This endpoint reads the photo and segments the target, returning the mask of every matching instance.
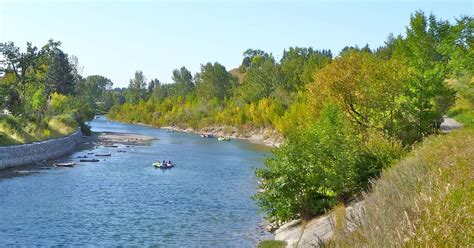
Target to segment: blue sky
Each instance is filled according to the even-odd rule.
[[[61,41],[63,50],[78,57],[84,76],[98,74],[108,77],[113,81],[115,86],[126,86],[136,70],[142,70],[148,79],[157,78],[164,82],[171,82],[171,70],[185,65],[193,74],[200,69],[200,64],[218,61],[229,70],[236,67],[242,62],[242,52],[248,48],[256,48],[273,53],[278,60],[283,50],[291,46],[311,47],[318,49],[331,49],[335,55],[346,45],[363,45],[367,43],[373,48],[382,45],[389,33],[399,34],[404,32],[411,13],[417,10],[435,14],[439,18],[452,21],[462,15],[473,15],[473,1],[454,0],[450,1],[407,0],[401,1],[274,1],[267,0],[253,1],[71,1],[10,1],[0,0],[0,41],[12,41],[24,50],[27,40],[40,47],[52,38]]]

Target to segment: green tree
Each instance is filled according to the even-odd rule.
[[[174,82],[173,91],[173,95],[178,96],[186,97],[186,95],[193,91],[195,87],[193,80],[193,78],[190,71],[188,70],[183,66],[179,70],[177,69],[173,70],[172,75],[172,79]]]
[[[336,101],[354,122],[365,128],[372,128],[389,133],[392,137],[400,135],[396,130],[400,130],[400,122],[403,120],[397,119],[402,109],[398,103],[403,97],[406,90],[405,85],[409,77],[406,66],[398,61],[394,60],[388,61],[377,58],[371,54],[364,52],[349,51],[335,60],[329,65],[316,73],[315,82],[308,87],[314,112],[317,112],[328,101]]]
[[[77,91],[81,94],[79,95],[88,96],[93,100],[96,101],[102,101],[103,96],[106,91],[110,90],[113,85],[112,81],[109,79],[100,75],[91,75],[86,78],[86,79],[79,82],[78,81],[77,87]]]
[[[52,93],[51,96],[49,111],[50,111],[52,115],[60,115],[67,112],[70,107],[69,104],[69,100],[68,96],[60,94],[55,92],[56,93]]]
[[[136,71],[133,79],[130,79],[129,86],[127,92],[126,98],[128,103],[137,104],[140,100],[144,99],[146,88],[146,79],[142,71]]]
[[[267,60],[262,62],[261,66],[248,68],[242,87],[240,89],[240,96],[244,101],[249,102],[257,101],[262,98],[270,96],[277,88],[281,87],[286,91],[288,90],[285,83],[283,73],[282,75],[280,67],[271,60]]]
[[[407,83],[408,88],[403,99],[399,100],[402,110],[398,118],[403,119],[400,124],[406,124],[402,128],[405,132],[401,138],[409,143],[420,140],[425,136],[435,132],[439,127],[443,116],[454,101],[455,92],[449,88],[445,82],[448,70],[449,55],[445,55],[439,50],[440,44],[448,38],[450,34],[449,29],[449,23],[442,21],[437,21],[433,15],[426,17],[423,12],[416,12],[410,19],[410,24],[406,32],[406,38],[396,44],[394,53],[394,57],[404,61],[410,68],[410,72],[411,76]]]
[[[201,65],[201,72],[196,75],[196,83],[197,95],[202,98],[209,100],[215,97],[220,100],[222,100],[230,95],[235,84],[236,80],[231,74],[227,72],[226,68],[217,62],[213,64],[208,62],[206,65]]]
[[[268,60],[273,60],[273,59],[272,55],[258,49],[247,49],[243,54],[244,58],[242,62],[241,69],[245,70],[247,68],[252,67],[256,67],[260,66],[263,61]]]
[[[148,85],[147,94],[148,97],[152,96],[154,91],[158,88],[161,87],[161,83],[158,79],[154,79],[150,81]]]
[[[317,51],[310,48],[291,47],[283,52],[283,56],[280,63],[281,65],[281,71],[285,78],[286,83],[288,88],[292,90],[297,90],[302,89],[303,86],[313,81],[313,75],[315,71],[325,66],[330,63],[332,58],[332,54],[330,50]]]
[[[47,99],[45,94],[45,90],[43,86],[41,86],[35,89],[33,87],[33,93],[28,102],[32,110],[31,112],[34,112],[36,115],[36,119],[40,121],[43,117],[44,113],[46,110]]]
[[[264,167],[256,171],[258,177],[262,179],[261,187],[264,191],[256,195],[255,199],[260,207],[271,220],[285,221],[297,218],[309,219],[334,205],[339,200],[344,199],[356,190],[357,185],[356,180],[357,147],[360,140],[355,136],[352,128],[345,118],[344,113],[333,104],[324,109],[320,119],[314,123],[308,128],[297,131],[288,136],[284,145],[273,152],[273,157],[267,159]]]
[[[45,60],[45,64],[47,64],[46,77],[46,93],[49,94],[53,92],[57,92],[63,94],[70,95],[75,93],[76,76],[74,75],[75,70],[69,60],[69,56],[60,49],[58,48],[62,43],[51,40],[41,50],[42,55],[46,61]]]

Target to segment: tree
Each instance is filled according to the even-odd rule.
[[[100,75],[90,75],[92,76],[88,76],[85,80],[80,81],[77,85],[77,90],[82,96],[86,96],[90,97],[93,101],[102,101],[103,95],[107,90],[111,90],[113,84],[111,80],[107,78]]]
[[[247,49],[243,54],[244,58],[242,62],[241,69],[245,70],[247,68],[252,67],[256,67],[260,66],[263,61],[268,60],[274,60],[272,55],[258,49]]]
[[[230,73],[228,73],[225,67],[220,64],[216,62],[215,64],[209,63],[205,65],[201,65],[201,72],[196,75],[196,85],[197,93],[198,97],[209,100],[215,97],[220,100],[222,100],[230,95],[235,83],[235,80]]]
[[[70,106],[69,105],[69,100],[70,100],[68,96],[57,93],[55,92],[51,94],[51,101],[49,109],[52,115],[58,115],[62,114],[66,112]]]
[[[68,55],[63,52],[59,47],[61,43],[50,40],[47,45],[44,46],[41,51],[42,55],[46,61],[44,62],[48,65],[46,72],[46,92],[48,95],[53,92],[57,92],[61,94],[70,95],[75,93],[75,88],[76,80],[75,69],[71,63],[70,63]]]
[[[47,99],[45,95],[45,91],[43,87],[39,87],[34,94],[31,99],[31,105],[33,109],[37,111],[38,115],[38,119],[42,119],[42,116],[44,113],[47,102]]]
[[[323,67],[331,62],[332,56],[331,51],[329,50],[316,51],[311,48],[290,47],[288,50],[284,50],[282,58],[280,62],[281,66],[281,71],[285,78],[286,83],[288,89],[293,90],[297,90],[301,89],[305,85],[313,81],[313,75],[315,71]]]
[[[193,78],[190,71],[188,70],[183,66],[179,70],[177,69],[173,70],[172,75],[172,79],[174,82],[173,95],[178,96],[186,97],[186,95],[193,91],[195,87],[193,80]]]
[[[398,41],[402,40],[402,36],[394,37],[395,36],[391,33],[390,33],[385,42],[384,46],[382,46],[376,49],[374,53],[377,57],[383,59],[388,60],[392,58],[393,52],[395,46]]]
[[[474,72],[474,17],[470,16],[464,16],[456,21],[456,24],[449,27],[449,35],[443,40],[439,46],[440,53],[449,58],[448,65],[448,73],[450,77],[455,77],[472,76]]]
[[[264,191],[256,195],[255,199],[262,210],[266,212],[269,219],[273,221],[285,221],[297,218],[309,219],[334,205],[339,200],[347,197],[356,190],[357,184],[355,180],[356,176],[357,148],[360,141],[354,133],[352,128],[345,118],[341,110],[336,105],[328,105],[323,111],[320,119],[313,123],[308,128],[297,131],[287,138],[283,146],[273,152],[273,157],[266,160],[264,167],[256,171],[258,177],[262,179],[261,187]]]
[[[146,79],[142,71],[136,71],[133,79],[130,79],[129,86],[127,92],[126,98],[128,103],[136,104],[137,103],[142,99],[144,99],[144,96],[146,88]]]
[[[407,83],[407,90],[405,91],[404,98],[400,99],[401,111],[399,117],[405,125],[402,129],[405,132],[401,138],[409,143],[421,140],[425,136],[434,132],[439,128],[443,116],[447,110],[454,102],[455,92],[447,86],[445,81],[448,71],[449,54],[444,54],[439,49],[442,43],[447,40],[450,34],[449,29],[449,23],[442,21],[437,21],[433,15],[426,17],[423,12],[416,12],[410,19],[410,24],[407,28],[405,39],[397,43],[394,52],[394,57],[404,61],[410,68],[410,79]]]
[[[5,96],[5,107],[6,107],[15,114],[21,114],[25,105],[26,89],[27,85],[31,83],[38,84],[43,84],[44,80],[44,73],[46,65],[42,61],[42,55],[35,46],[28,42],[26,52],[22,53],[20,52],[18,47],[15,46],[13,42],[7,42],[4,47],[3,52],[7,65],[5,78],[8,85],[7,96]]]
[[[279,87],[283,88],[284,90],[288,90],[286,83],[285,85],[284,77],[278,65],[271,60],[267,60],[262,62],[261,66],[248,68],[242,87],[240,89],[240,97],[247,102],[258,101],[258,100],[269,96]]]
[[[400,111],[402,111],[397,103],[403,96],[405,89],[405,84],[408,77],[406,66],[396,60],[388,61],[377,58],[371,54],[364,52],[349,51],[335,60],[329,65],[316,73],[315,82],[309,86],[310,100],[317,117],[318,112],[327,101],[332,101],[337,102],[353,121],[364,128],[373,128],[385,131],[393,136],[397,136],[394,125],[398,125],[401,120],[397,119]]]
[[[160,87],[161,87],[161,83],[158,79],[154,79],[150,81],[148,85],[147,95],[150,96],[151,96],[156,89]]]

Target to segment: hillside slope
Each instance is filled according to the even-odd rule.
[[[474,204],[472,200],[474,196],[474,129],[454,131],[447,135],[429,138],[413,151],[412,154],[384,173],[379,180],[375,181],[372,192],[365,195],[364,210],[349,221],[356,224],[357,230],[352,232],[348,232],[346,217],[335,221],[336,225],[335,239],[331,244],[337,247],[358,247],[362,246],[379,247],[395,246],[462,247],[468,247],[474,243]]]

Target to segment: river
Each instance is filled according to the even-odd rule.
[[[57,168],[46,165],[30,165],[0,171],[0,245],[43,246],[137,246],[182,247],[252,247],[260,239],[272,237],[259,227],[263,220],[257,213],[257,207],[250,197],[256,193],[257,184],[253,168],[261,166],[269,148],[238,140],[220,142],[215,139],[206,139],[193,134],[173,132],[142,126],[108,121],[103,117],[89,122],[94,132],[124,132],[152,136],[158,138],[148,146],[121,147],[117,148],[97,147],[93,152],[111,152],[112,156],[97,163],[79,163],[73,168]],[[169,170],[154,169],[151,165],[153,161],[162,159],[174,161],[177,166]],[[62,159],[78,160],[77,156],[84,155],[87,151],[78,151]],[[118,149],[127,150],[119,154]]]

